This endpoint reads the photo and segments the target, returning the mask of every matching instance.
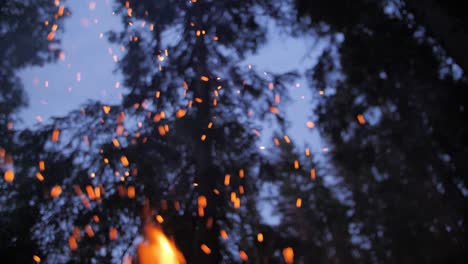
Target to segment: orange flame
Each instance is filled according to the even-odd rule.
[[[186,264],[185,260],[181,252],[177,248],[174,243],[167,238],[161,230],[154,225],[150,224],[147,224],[144,229],[145,235],[145,240],[139,244],[137,249],[138,259],[138,264]]]

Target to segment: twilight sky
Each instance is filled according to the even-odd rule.
[[[110,44],[102,34],[110,30],[118,30],[121,26],[120,18],[113,15],[112,9],[113,5],[112,0],[81,0],[64,2],[71,10],[72,16],[66,20],[64,33],[62,39],[62,48],[65,53],[65,59],[42,67],[33,67],[22,70],[20,74],[29,98],[29,106],[21,111],[20,115],[24,122],[19,126],[34,127],[41,119],[46,123],[51,116],[61,116],[85,103],[88,99],[99,100],[106,103],[119,103],[121,93],[125,91],[122,86],[116,89],[116,83],[120,81],[119,73],[114,72],[116,65],[114,61],[114,54],[119,58],[121,54],[118,46]],[[245,63],[250,64],[256,69],[272,72],[281,72],[298,69],[302,70],[311,66],[315,58],[311,39],[295,39],[280,33],[271,25],[271,30],[268,43],[255,55],[248,58]],[[291,96],[293,101],[287,110],[288,116],[292,123],[289,133],[297,142],[307,142],[317,150],[321,149],[317,135],[304,125],[312,113],[311,94],[304,80],[298,80],[297,84],[291,86]],[[314,97],[320,96],[314,93]]]

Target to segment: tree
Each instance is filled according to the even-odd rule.
[[[90,103],[34,133],[41,151],[35,157],[45,163],[43,187],[49,194],[36,227],[36,238],[48,238],[42,241],[41,248],[51,262],[118,262],[135,247],[134,240],[145,221],[158,221],[168,235],[173,236],[190,263],[218,263],[222,261],[262,261],[272,249],[263,250],[255,238],[260,228],[265,228],[261,223],[255,200],[263,179],[270,177],[262,167],[269,166],[268,173],[274,173],[276,166],[267,162],[257,145],[261,122],[284,125],[284,121],[279,111],[280,100],[287,100],[286,85],[296,76],[292,74],[263,74],[247,67],[241,67],[242,59],[261,45],[265,40],[266,27],[256,17],[268,8],[280,8],[262,1],[173,2],[169,1],[121,1],[116,8],[116,13],[121,14],[125,31],[110,34],[110,40],[125,46],[125,54],[119,62],[119,68],[124,76],[124,84],[128,89],[122,104],[113,106]],[[152,209],[140,218],[140,213],[148,203]],[[42,170],[36,166],[30,170]],[[226,233],[231,238],[225,241]]]
[[[56,5],[51,1],[6,1],[0,8],[0,58],[0,172],[4,179],[0,184],[1,193],[0,198],[0,232],[2,236],[0,243],[0,258],[5,262],[25,263],[30,262],[37,249],[36,241],[31,237],[31,231],[38,210],[37,203],[40,199],[36,196],[30,196],[35,188],[30,185],[31,180],[27,178],[22,170],[21,162],[17,157],[22,154],[21,148],[16,140],[17,132],[14,128],[14,123],[17,119],[16,114],[19,109],[27,104],[27,99],[21,81],[16,75],[17,71],[27,66],[40,65],[55,60],[58,56],[60,51],[58,46],[59,40],[55,35],[59,26],[61,27],[64,16],[68,12],[62,5]]]
[[[453,60],[466,71],[462,48],[456,45],[457,35],[440,35],[441,31],[451,32],[442,21],[422,19],[421,12],[429,16],[443,13],[446,20],[457,21],[457,16],[446,13],[446,9],[427,9],[429,3],[414,5],[412,1],[296,1],[299,12],[310,19],[310,26],[331,40],[331,45],[323,54],[314,68],[309,73],[314,88],[325,92],[317,109],[317,116],[323,136],[334,145],[330,161],[333,165],[334,174],[345,182],[348,190],[352,192],[352,228],[357,244],[361,245],[363,261],[377,263],[451,262],[461,264],[466,257],[466,178],[466,166],[464,161],[468,157],[465,126],[467,97],[465,90],[467,86],[466,74],[461,72]],[[453,6],[447,3],[441,6]]]

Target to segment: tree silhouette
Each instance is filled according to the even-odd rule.
[[[317,111],[318,122],[325,138],[334,145],[330,161],[336,176],[342,179],[352,195],[352,223],[350,227],[362,249],[360,256],[362,262],[383,263],[438,263],[442,262],[461,263],[466,259],[466,176],[466,166],[464,161],[467,157],[465,120],[467,99],[466,94],[467,83],[466,76],[454,62],[465,70],[466,61],[461,47],[455,43],[459,35],[449,35],[441,32],[455,30],[442,21],[431,19],[432,15],[444,15],[445,21],[458,22],[458,28],[466,27],[463,18],[445,11],[454,11],[454,3],[450,1],[440,3],[440,8],[428,8],[430,0],[422,4],[409,1],[296,1],[298,10],[310,19],[310,25],[319,33],[331,38],[331,45],[323,54],[309,75],[315,88],[324,92]],[[415,16],[409,11],[415,11]]]
[[[36,225],[35,237],[41,240],[41,250],[48,261],[77,263],[98,262],[119,262],[125,254],[134,254],[135,238],[146,221],[158,221],[168,235],[173,236],[189,263],[250,262],[274,261],[288,243],[287,239],[266,243],[255,240],[260,230],[266,237],[281,238],[281,234],[261,222],[256,200],[263,182],[276,180],[278,172],[284,174],[294,169],[293,160],[274,161],[260,151],[257,145],[264,121],[284,129],[285,122],[280,110],[281,103],[287,100],[286,86],[296,75],[291,73],[282,74],[262,73],[241,64],[243,58],[265,42],[266,25],[259,22],[257,16],[278,13],[280,7],[263,1],[181,2],[122,1],[116,7],[116,13],[122,16],[125,31],[110,33],[110,39],[125,48],[125,54],[118,63],[128,92],[124,97],[123,104],[110,106],[92,102],[62,118],[56,118],[51,125],[45,126],[31,135],[25,134],[40,149],[28,156],[36,162],[29,168],[31,172],[40,172],[44,179],[41,183],[48,202],[43,205]],[[45,164],[45,168],[37,167],[39,160]]]
[[[1,4],[0,12],[0,62],[0,171],[5,180],[0,183],[1,194],[0,199],[0,232],[2,236],[0,243],[0,257],[3,261],[11,263],[26,263],[31,261],[33,255],[37,253],[37,245],[31,234],[31,230],[38,212],[37,204],[40,199],[34,194],[35,187],[30,185],[31,181],[25,177],[19,157],[23,154],[21,147],[15,139],[17,132],[14,127],[14,123],[18,120],[16,114],[19,109],[27,104],[27,99],[21,81],[16,75],[18,70],[33,65],[42,65],[59,57],[59,39],[55,36],[61,29],[62,22],[68,11],[61,4],[56,5],[51,1],[19,1],[13,0]]]

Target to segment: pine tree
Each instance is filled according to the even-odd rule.
[[[37,253],[37,244],[31,234],[35,219],[38,214],[38,203],[40,199],[35,194],[36,188],[31,185],[31,180],[21,168],[29,166],[21,162],[22,149],[21,145],[17,140],[18,131],[14,128],[19,120],[17,113],[21,108],[27,105],[27,97],[20,79],[17,75],[18,71],[27,66],[40,65],[57,59],[60,52],[58,34],[62,29],[63,19],[69,12],[61,5],[56,5],[51,1],[14,1],[3,2],[0,8],[0,40],[0,101],[0,172],[3,178],[0,182],[0,232],[2,236],[0,243],[0,257],[4,262],[13,263],[24,263],[31,262],[33,255]]]
[[[309,75],[315,88],[323,91],[324,95],[317,110],[318,121],[323,135],[333,145],[331,158],[334,174],[343,180],[352,195],[352,231],[368,262],[377,263],[392,263],[439,262],[462,263],[466,256],[466,230],[465,226],[466,198],[466,168],[464,161],[467,157],[465,120],[466,116],[466,74],[458,67],[466,64],[452,39],[444,39],[434,27],[444,26],[441,20],[426,21],[421,15],[421,10],[427,7],[427,3],[407,9],[415,1],[297,1],[298,7],[303,16],[310,17],[310,26],[319,33],[332,39],[330,48],[325,51]],[[448,1],[440,4],[451,8],[430,10],[427,15],[439,14],[454,10],[452,1]],[[464,21],[453,14],[446,17],[454,21]],[[454,28],[444,28],[448,32]]]

